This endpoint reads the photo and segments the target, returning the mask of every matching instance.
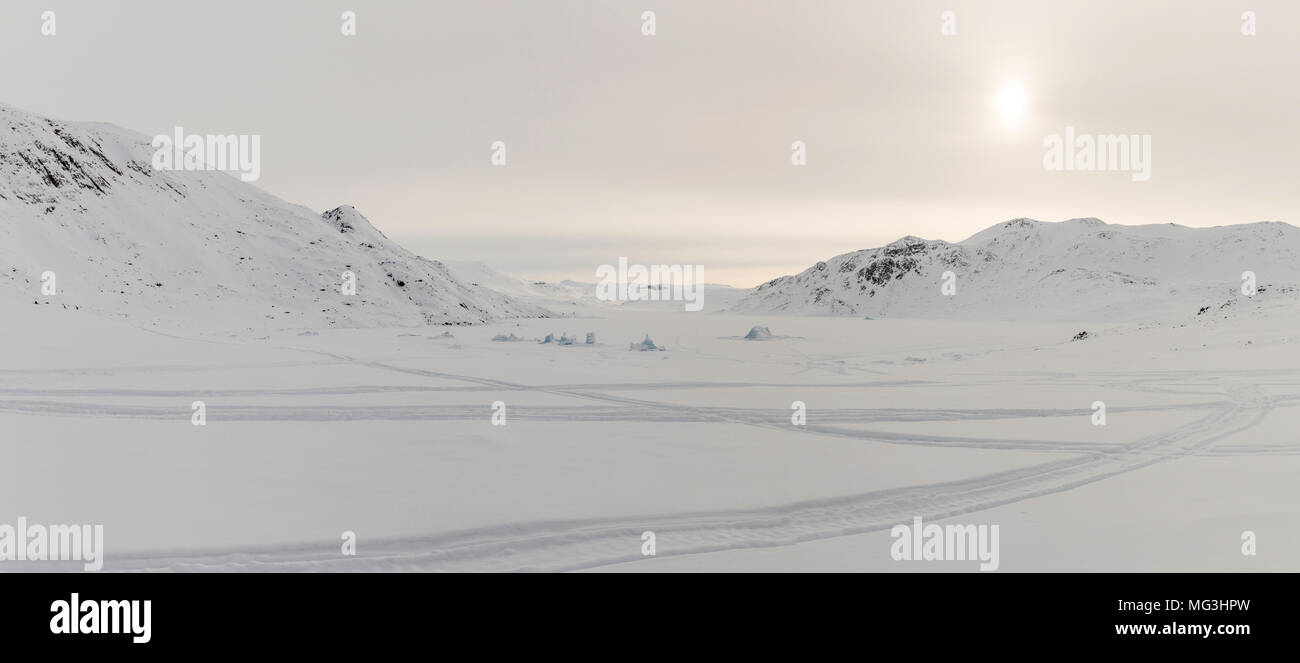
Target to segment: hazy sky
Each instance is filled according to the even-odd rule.
[[[0,102],[62,119],[109,121],[145,133],[261,133],[263,189],[320,211],[350,202],[391,237],[426,257],[482,260],[504,271],[537,278],[593,279],[596,266],[628,255],[632,262],[704,264],[706,280],[749,286],[849,250],[877,246],[906,234],[957,241],[999,221],[1023,215],[1050,221],[1086,215],[1126,224],[1172,222],[1196,226],[1275,220],[1297,223],[1300,173],[1300,3],[1292,1],[783,0],[286,1],[5,0],[0,12]],[[1046,172],[1043,138],[1070,127],[1087,134],[1151,134],[1152,177],[1144,183],[1117,172]],[[996,102],[1009,89],[1024,95],[1019,121]],[[358,13],[358,36],[339,34],[344,9]],[[57,36],[40,36],[41,12],[56,11]],[[491,166],[491,143],[506,142],[508,166]],[[1257,13],[1257,36],[1241,36],[1243,10]],[[807,144],[807,166],[791,166],[791,142]],[[955,11],[957,35],[941,35],[941,12]],[[642,11],[655,11],[657,35],[642,36]]]

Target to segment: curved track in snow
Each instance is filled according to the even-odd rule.
[[[760,508],[640,515],[609,518],[524,522],[409,538],[365,541],[356,557],[340,556],[337,542],[231,550],[160,552],[119,555],[109,559],[105,569],[119,571],[566,571],[640,560],[641,532],[655,531],[658,557],[747,548],[771,547],[887,529],[916,516],[934,520],[987,509],[1069,489],[1174,458],[1207,453],[1284,453],[1288,448],[1263,446],[1211,449],[1215,442],[1258,424],[1276,406],[1293,404],[1294,396],[1268,397],[1257,387],[1227,386],[1215,401],[1146,409],[1201,409],[1206,413],[1194,421],[1126,443],[1101,446],[1047,441],[1013,441],[892,434],[809,423],[807,433],[909,443],[1069,451],[1072,455],[1045,463],[961,480],[903,487]],[[752,409],[692,407],[601,394],[567,385],[536,387],[363,361],[373,367],[506,388],[570,396],[618,406],[534,409],[537,420],[628,421],[709,421],[764,426],[789,425],[783,412],[778,420]],[[1082,416],[1083,410],[884,410],[828,410],[817,415],[850,422],[889,421],[944,421],[1033,416]],[[10,399],[0,401],[0,410],[45,414],[173,418],[176,408],[129,407]],[[439,406],[388,406],[382,413],[400,418],[484,418],[483,407]],[[247,420],[292,420],[331,408],[249,408],[224,411]],[[1145,378],[1140,386],[1156,386],[1160,379]],[[352,419],[361,412],[352,411],[339,418]]]

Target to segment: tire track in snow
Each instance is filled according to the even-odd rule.
[[[363,406],[335,405],[308,406],[290,405],[278,406],[222,404],[209,408],[210,416],[227,422],[297,421],[440,420],[481,421],[489,410],[485,405],[389,405]],[[630,410],[625,406],[562,406],[517,405],[512,408],[512,418],[535,421],[603,421],[648,422],[678,421],[689,422],[726,420],[753,425],[777,425],[789,429],[789,414],[769,408],[745,408],[698,406],[672,406],[661,404],[656,407]],[[913,408],[836,408],[812,410],[816,420],[835,423],[918,422],[950,422],[1034,418],[1087,417],[1092,411],[1083,409],[935,409]],[[16,399],[0,399],[0,412],[49,416],[73,416],[163,420],[189,420],[190,408],[178,405],[124,405],[105,403]],[[1211,402],[1111,408],[1113,413],[1186,411],[1225,403]],[[810,424],[806,430],[858,437],[857,431]],[[929,436],[868,431],[888,439],[920,441]],[[198,397],[206,395],[196,391],[185,395]],[[981,438],[951,438],[974,440]]]
[[[557,571],[576,570],[644,559],[640,552],[641,532],[655,531],[659,557],[739,549],[784,546],[806,541],[884,530],[918,516],[934,521],[1063,491],[1202,450],[1221,439],[1257,425],[1271,410],[1274,402],[1252,387],[1229,387],[1229,402],[1193,422],[1127,444],[1113,452],[1095,453],[962,480],[905,487],[763,508],[578,520],[558,520],[502,525],[421,537],[369,542],[357,557],[339,556],[336,543],[208,553],[126,555],[109,560],[106,569],[135,571]]]
[[[0,387],[0,394],[30,397],[98,397],[102,396],[141,397],[173,397],[178,398],[197,397],[353,395],[379,393],[472,392],[503,390],[501,386],[356,385],[350,386],[255,389],[148,389],[126,388],[40,388]],[[650,391],[661,390],[773,388],[786,389],[884,388],[936,386],[940,383],[912,380],[815,384],[807,383],[713,382],[593,383],[541,385],[518,385],[517,390],[589,390],[612,391]]]

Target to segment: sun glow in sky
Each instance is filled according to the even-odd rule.
[[[1028,108],[1028,97],[1023,87],[1015,83],[1009,83],[1003,85],[997,94],[996,101],[996,108],[999,121],[1004,128],[1013,129],[1022,125]]]

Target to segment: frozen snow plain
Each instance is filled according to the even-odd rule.
[[[891,559],[889,528],[921,515],[927,522],[1001,525],[1001,570],[1296,570],[1300,565],[1300,466],[1297,296],[1275,289],[1220,310],[1171,312],[1156,323],[1006,322],[767,316],[606,307],[584,318],[510,320],[481,326],[296,330],[248,337],[156,332],[72,310],[5,298],[0,373],[0,521],[104,524],[106,570],[195,571],[766,570],[973,571],[974,562],[898,562]],[[585,336],[590,330],[600,343],[566,346],[491,342],[497,334]],[[734,340],[757,324],[782,337],[757,343]],[[648,334],[667,352],[628,352],[628,345]],[[1242,556],[1240,536],[1247,529],[1258,535],[1258,556]],[[357,556],[339,552],[344,530],[357,533]],[[207,426],[191,426],[191,402],[206,404]],[[791,425],[793,401],[807,403],[807,425]],[[656,532],[657,555],[643,557],[641,534]],[[10,571],[81,567],[7,562]],[[1107,405],[1107,426],[1093,426],[1091,404]],[[506,403],[506,426],[492,426],[495,401]]]

